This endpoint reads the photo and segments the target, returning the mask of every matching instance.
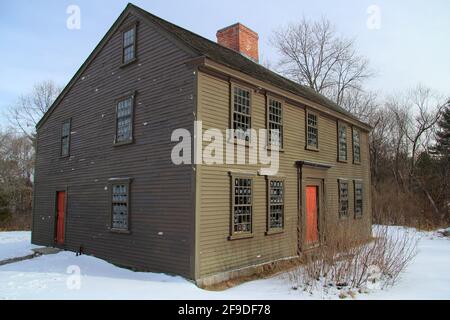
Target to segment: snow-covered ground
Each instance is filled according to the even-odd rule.
[[[27,256],[33,253],[31,250],[37,247],[30,243],[31,236],[31,232],[21,231],[15,232],[0,232],[0,261],[1,261],[17,257]]]
[[[186,299],[339,299],[336,291],[329,293],[318,292],[308,293],[299,289],[294,291],[285,277],[281,275],[267,279],[252,281],[221,292],[211,292],[200,289],[190,282],[180,277],[175,277],[162,274],[134,272],[116,267],[102,260],[88,256],[77,256],[70,252],[62,252],[57,254],[38,257],[33,259],[0,266],[0,299],[177,299],[181,300]],[[385,290],[373,290],[366,294],[358,294],[355,299],[450,299],[450,239],[439,236],[436,232],[420,232],[419,253],[395,286]],[[12,258],[11,251],[18,257],[28,252],[32,247],[29,243],[29,233],[0,232],[0,257]],[[82,276],[77,276],[78,270]]]

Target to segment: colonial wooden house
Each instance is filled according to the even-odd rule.
[[[324,244],[331,233],[351,227],[355,236],[366,239],[371,235],[371,210],[368,137],[370,127],[324,97],[273,72],[258,64],[258,34],[239,23],[218,31],[216,43],[159,18],[133,5],[129,4],[75,75],[37,126],[37,147],[32,238],[34,244],[52,246],[93,255],[118,265],[139,270],[179,274],[202,285],[254,270],[255,266],[299,255]],[[278,129],[280,133],[280,166],[276,176],[264,176],[255,164],[174,164],[170,156],[175,143],[170,139],[174,129],[185,128],[194,135],[194,121],[202,121],[203,128]]]

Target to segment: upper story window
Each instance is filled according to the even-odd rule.
[[[111,205],[112,211],[111,215],[112,229],[120,231],[129,231],[129,225],[130,203],[129,199],[130,197],[130,181],[127,179],[123,180],[118,180],[111,184]]]
[[[343,162],[347,161],[347,127],[346,125],[342,123],[338,123],[338,160]]]
[[[252,178],[246,177],[233,177],[232,179],[233,183],[232,188],[232,235],[248,234],[252,234],[252,202],[253,190],[252,186],[253,182]]]
[[[136,25],[133,25],[133,26],[123,32],[122,36],[123,40],[122,49],[123,50],[122,55],[122,63],[125,64],[131,62],[136,59]]]
[[[269,208],[268,221],[268,231],[281,230],[284,226],[284,181],[280,179],[268,179],[269,200],[268,207]]]
[[[356,163],[360,163],[361,159],[361,155],[360,138],[360,131],[354,128],[353,129],[353,162]]]
[[[71,125],[71,121],[70,119],[63,122],[61,132],[61,148],[60,153],[62,157],[65,157],[69,156],[70,152],[70,139]]]
[[[235,138],[246,141],[250,141],[251,117],[251,94],[249,90],[234,86],[233,87],[233,128],[235,131]]]
[[[339,216],[340,218],[344,218],[348,217],[349,206],[348,195],[348,181],[346,180],[340,180],[338,181],[339,191]]]
[[[268,127],[269,131],[268,144],[272,144],[277,146],[282,149],[283,145],[283,113],[282,104],[280,101],[270,98],[268,100]],[[272,133],[274,130],[278,130],[278,135],[276,135],[277,139],[272,140]]]
[[[355,181],[354,184],[354,197],[355,205],[354,203],[355,209],[355,217],[361,217],[363,213],[363,185],[361,181]]]
[[[307,143],[306,147],[309,149],[318,150],[318,115],[315,113],[308,111],[307,110],[306,117],[306,135]]]
[[[133,138],[133,114],[134,94],[118,101],[116,108],[116,129],[115,144],[120,144],[132,142]]]

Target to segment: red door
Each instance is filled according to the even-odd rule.
[[[307,186],[306,189],[306,244],[313,244],[317,243],[319,239],[318,230],[318,203],[317,199],[318,195],[318,186]]]
[[[64,234],[65,220],[64,222],[65,216],[65,207],[66,193],[64,192],[57,192],[57,204],[56,225],[56,243],[61,245],[64,244]]]

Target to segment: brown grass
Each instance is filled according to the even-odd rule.
[[[32,218],[31,214],[14,214],[10,216],[5,218],[1,221],[0,222],[0,231],[27,231],[31,230],[31,222]]]

